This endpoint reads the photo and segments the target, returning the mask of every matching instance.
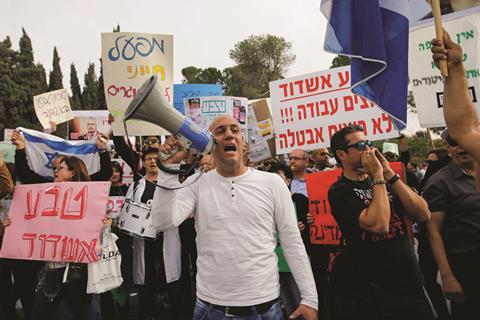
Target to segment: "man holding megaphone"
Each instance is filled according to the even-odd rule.
[[[197,268],[197,300],[193,319],[222,319],[226,317],[247,318],[257,315],[267,319],[282,319],[282,313],[279,301],[279,277],[276,254],[274,250],[277,244],[275,236],[278,231],[285,257],[299,288],[302,298],[301,304],[290,317],[295,318],[302,316],[308,320],[316,320],[318,304],[315,284],[306,252],[299,232],[289,191],[282,179],[277,175],[252,169],[244,165],[243,156],[244,142],[240,132],[239,124],[230,116],[222,116],[213,120],[209,128],[215,142],[212,153],[217,168],[204,174],[194,182],[195,177],[191,177],[184,183],[187,187],[176,190],[156,189],[152,205],[153,225],[161,231],[177,227],[192,214],[195,218],[198,251]],[[171,136],[161,148],[163,166],[176,169],[185,155],[185,146],[177,139]],[[158,178],[162,185],[174,186],[178,184],[177,175],[160,171]]]

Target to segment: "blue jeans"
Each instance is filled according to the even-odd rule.
[[[277,302],[271,306],[269,310],[263,314],[259,314],[252,310],[253,311],[251,316],[229,316],[227,317],[224,312],[213,308],[197,298],[195,307],[194,312],[193,320],[222,320],[226,319],[247,320],[281,320],[283,319],[281,307],[280,302]]]

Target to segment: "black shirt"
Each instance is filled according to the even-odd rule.
[[[431,212],[441,211],[445,213],[442,229],[442,236],[447,254],[453,254],[466,253],[480,249],[480,193],[476,188],[474,178],[464,172],[452,161],[430,178],[424,189],[423,195],[428,203]]]
[[[109,196],[126,196],[128,190],[128,186],[126,185],[122,185],[120,186],[111,186]]]
[[[404,217],[404,209],[400,201],[389,187],[388,189],[391,210],[389,232],[383,235],[371,233],[360,228],[359,217],[362,211],[369,206],[372,199],[371,178],[364,181],[352,181],[343,176],[329,189],[328,197],[332,213],[335,218],[346,241],[344,252],[340,252],[353,268],[345,273],[357,273],[356,275],[348,274],[338,276],[353,279],[360,279],[384,288],[402,292],[417,291],[423,284],[423,279],[411,245],[406,223]]]

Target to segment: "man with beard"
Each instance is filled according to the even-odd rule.
[[[317,297],[311,269],[309,263],[297,224],[289,190],[280,176],[246,167],[243,160],[244,143],[238,122],[229,116],[222,116],[213,120],[209,128],[216,142],[212,154],[217,165],[216,169],[208,172],[195,181],[190,178],[184,183],[185,188],[175,191],[157,188],[152,205],[153,223],[159,230],[167,230],[178,225],[192,214],[195,219],[198,255],[197,262],[197,300],[193,319],[208,319],[212,320],[228,318],[243,319],[261,318],[266,319],[283,319],[279,302],[279,273],[275,249],[277,243],[275,235],[278,231],[285,257],[301,293],[301,305],[291,314],[292,319],[302,316],[307,320],[317,320]],[[164,153],[170,154],[170,158],[163,165],[177,166],[184,156],[184,146],[172,137],[159,149]],[[162,185],[173,185],[179,179],[175,176],[162,172],[158,174]]]
[[[480,314],[480,276],[478,270],[480,270],[480,192],[476,189],[473,176],[474,172],[474,160],[458,143],[449,136],[448,131],[444,131],[441,136],[447,144],[447,149],[452,159],[451,162],[431,177],[424,189],[423,195],[429,205],[432,215],[431,221],[427,224],[429,241],[431,245],[433,254],[439,269],[446,298],[451,300],[453,319],[472,319]]]

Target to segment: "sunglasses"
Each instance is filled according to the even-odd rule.
[[[60,171],[62,169],[68,168],[64,166],[53,166],[52,168],[54,172],[56,171]]]
[[[367,140],[363,141],[359,141],[353,144],[348,145],[347,144],[346,149],[350,148],[354,148],[360,151],[364,151],[367,147],[373,147],[373,143],[371,141]]]

